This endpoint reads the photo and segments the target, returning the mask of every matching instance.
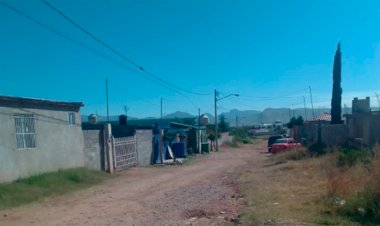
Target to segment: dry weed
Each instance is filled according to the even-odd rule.
[[[288,160],[299,160],[308,158],[310,155],[309,151],[304,147],[300,147],[289,150],[288,150],[274,154],[272,158],[277,162],[280,162]]]

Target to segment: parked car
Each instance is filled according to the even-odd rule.
[[[301,146],[301,144],[296,142],[293,138],[279,138],[281,139],[277,139],[271,146],[271,151],[272,153],[276,153]]]
[[[279,138],[284,138],[284,135],[273,135],[275,136],[270,136],[268,140],[268,152],[271,152],[271,148],[272,144],[274,144],[276,140],[281,139]]]

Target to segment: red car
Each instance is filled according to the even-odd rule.
[[[277,153],[286,150],[301,146],[301,144],[296,142],[293,138],[280,138],[282,139],[277,139],[271,146],[271,152],[273,153]]]

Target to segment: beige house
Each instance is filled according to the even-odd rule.
[[[80,102],[66,102],[36,99],[5,96],[0,96],[0,182],[9,182],[18,179],[45,172],[54,171],[61,169],[84,166],[84,155],[83,150],[84,146],[83,135],[81,128],[80,108],[84,104]]]

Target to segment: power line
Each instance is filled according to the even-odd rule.
[[[139,96],[131,92],[130,92],[123,88],[117,85],[111,81],[108,81],[108,85],[112,87],[117,89],[118,90],[122,93],[127,94],[133,97],[137,100],[141,102],[148,103],[146,104],[157,106],[155,107],[160,107],[160,104],[157,103],[152,101],[146,100]],[[162,98],[164,101],[165,99],[165,106],[171,108],[169,109],[178,110],[179,108],[175,106],[170,103],[166,102],[168,101],[172,101],[166,98]]]
[[[196,107],[193,101],[187,96],[181,92],[178,91],[168,85],[164,84],[158,82],[152,78],[139,73],[139,71],[134,71],[134,69],[118,61],[117,61],[110,57],[76,40],[56,30],[49,26],[44,24],[30,16],[15,8],[1,1],[0,0],[0,5],[1,5],[22,16],[26,18],[36,24],[50,31],[63,38],[84,48],[97,55],[106,59],[111,62],[120,66],[130,71],[136,73],[134,74],[139,75],[152,82],[167,89],[179,94],[180,95],[186,98],[192,105]]]
[[[109,86],[110,85],[115,88],[119,90],[120,92],[125,93],[126,93],[131,96],[142,102],[144,102],[148,104],[153,105],[159,106],[158,104],[144,99],[130,92],[129,92],[121,87],[114,84],[115,83],[109,82]]]
[[[22,16],[33,22],[38,25],[52,32],[61,37],[86,49],[97,55],[102,57],[113,63],[114,63],[122,67],[135,73],[134,69],[122,63],[117,61],[110,57],[76,40],[44,24],[30,16],[11,6],[5,3],[0,1],[0,5],[1,5]],[[150,78],[146,77],[144,78],[148,79]],[[154,82],[154,79],[150,81]]]
[[[183,92],[196,95],[210,95],[210,94],[194,92],[192,91],[186,90],[180,87],[170,83],[164,80],[158,76],[148,71],[138,64],[129,58],[125,56],[105,42],[101,40],[94,35],[90,32],[67,16],[61,11],[57,8],[45,0],[41,0],[43,3],[56,12],[64,18],[70,23],[74,26],[76,27],[89,36],[98,43],[103,46],[110,50],[117,55],[137,68],[141,71],[145,72],[145,73],[154,78],[162,83],[166,84],[166,85]]]

